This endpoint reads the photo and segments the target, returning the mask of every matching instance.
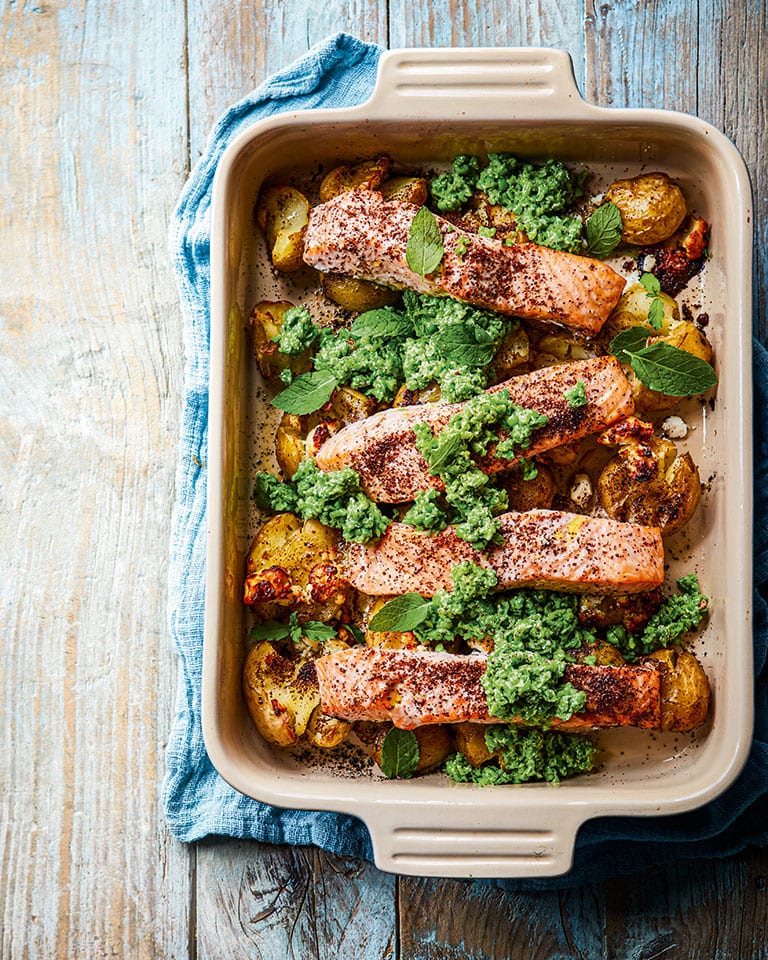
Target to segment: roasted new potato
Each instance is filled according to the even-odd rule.
[[[319,704],[319,691],[314,668],[308,658],[287,658],[271,642],[263,641],[252,648],[246,659],[243,671],[243,689],[249,712],[258,730],[268,742],[283,747],[292,746],[304,734],[313,712]]]
[[[652,615],[659,609],[662,601],[661,588],[630,595],[592,595],[586,594],[579,597],[578,615],[579,621],[582,625],[593,628],[605,628],[609,626],[622,624],[630,633],[636,633],[643,629]]]
[[[437,768],[451,752],[452,740],[448,725],[431,724],[413,729],[419,747],[419,760],[413,774],[425,773]],[[387,734],[391,730],[393,725],[387,722],[380,723],[362,722],[355,725],[355,733],[365,752],[380,766],[381,764],[383,744]]]
[[[654,172],[615,182],[605,191],[604,201],[614,203],[619,209],[622,219],[622,240],[628,244],[640,246],[658,243],[665,240],[677,230],[687,213],[687,205],[682,191],[665,173]]]
[[[708,714],[711,696],[709,683],[704,669],[693,654],[671,648],[657,650],[644,659],[662,664],[661,705],[661,728],[667,731],[687,731],[692,730],[704,723]]]
[[[263,188],[256,209],[256,224],[265,234],[271,262],[275,269],[282,273],[294,272],[303,266],[303,254],[304,236],[309,218],[310,204],[306,197],[298,190],[288,185],[279,185]]]
[[[370,281],[348,277],[337,274],[322,274],[321,281],[323,291],[327,297],[345,309],[357,313],[392,305],[396,303],[400,296],[399,292]]]
[[[314,746],[326,749],[332,749],[345,740],[353,728],[353,723],[327,715],[323,712],[320,703],[312,713],[306,728],[305,735],[307,741]]]
[[[366,161],[356,164],[345,164],[331,170],[324,178],[321,183],[319,192],[321,201],[325,202],[346,191],[359,190],[374,190],[379,188],[389,173],[391,163],[389,157],[383,156],[376,159]]]
[[[605,466],[598,480],[598,495],[602,506],[608,515],[615,520],[659,527],[663,537],[669,536],[683,527],[692,517],[700,498],[701,486],[697,467],[688,453],[680,455],[674,443],[666,439],[634,440],[630,439],[620,444],[618,454]]]
[[[479,767],[491,760],[493,756],[487,747],[485,737],[487,725],[478,723],[464,722],[451,725],[456,748],[467,760],[474,767]]]
[[[507,492],[509,499],[509,510],[522,512],[535,509],[551,509],[556,491],[554,477],[552,472],[547,466],[537,463],[537,476],[529,480],[524,479],[522,471],[517,467],[500,478],[500,484]]]
[[[642,284],[636,283],[628,287],[622,295],[618,303],[606,321],[600,333],[600,343],[607,351],[614,337],[631,327],[640,326],[647,328],[650,336],[664,336],[668,334],[672,325],[680,319],[680,312],[675,300],[665,294],[659,294],[663,309],[660,330],[655,330],[647,321],[653,298]]]
[[[321,712],[319,689],[315,669],[311,658],[300,655],[295,656],[287,655],[271,642],[262,641],[252,648],[246,659],[243,670],[243,690],[249,712],[259,732],[271,743],[284,747],[293,745],[306,734],[307,739],[315,745],[330,748],[341,742],[349,732],[351,725],[326,716]],[[324,642],[323,653],[331,653],[347,649],[347,644],[337,639]]]
[[[244,602],[252,607],[260,620],[279,619],[290,610],[296,610],[308,619],[327,621],[336,617],[349,598],[351,589],[339,576],[338,538],[336,533],[315,520],[301,521],[291,513],[280,513],[268,520],[258,532],[248,553],[244,589]]]
[[[540,368],[571,361],[587,359],[595,356],[595,351],[587,344],[563,334],[546,334],[539,339],[535,346],[533,360],[533,368]]]
[[[392,407],[400,407],[417,405],[438,402],[441,397],[441,391],[439,385],[435,384],[431,384],[425,388],[418,390],[410,390],[404,385],[399,388],[392,402]]]
[[[426,202],[428,194],[428,184],[425,178],[400,176],[387,179],[381,184],[381,193],[385,199],[407,202],[420,206]]]
[[[311,350],[307,349],[297,356],[290,356],[279,351],[275,338],[279,335],[282,329],[286,313],[295,306],[290,301],[261,301],[255,305],[249,319],[252,347],[256,361],[263,376],[269,381],[278,382],[282,371],[290,369],[295,376],[309,371],[311,360]]]
[[[501,340],[495,354],[493,362],[494,375],[497,382],[505,380],[520,371],[521,367],[528,362],[530,353],[530,345],[529,338],[524,328],[518,324]]]

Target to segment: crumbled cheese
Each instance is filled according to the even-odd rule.
[[[675,415],[665,419],[662,424],[662,430],[665,436],[672,440],[680,439],[684,439],[687,435],[689,428],[687,422],[680,417]]]
[[[649,273],[653,271],[657,265],[656,258],[650,254],[646,254],[643,259],[642,267],[644,272]]]
[[[591,203],[596,206],[602,204],[604,197],[604,193],[600,193],[595,195],[591,199]]]
[[[569,495],[572,502],[582,509],[586,509],[589,505],[592,498],[593,491],[591,481],[588,475],[584,473],[579,473],[574,476],[571,486]]]

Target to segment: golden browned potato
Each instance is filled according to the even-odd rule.
[[[358,313],[393,305],[397,302],[400,296],[399,292],[388,288],[374,282],[335,274],[322,274],[321,281],[323,291],[327,297],[345,309]]]
[[[428,194],[428,185],[426,178],[399,176],[386,179],[381,186],[381,193],[385,199],[392,199],[411,203],[420,206],[426,202]]]
[[[581,624],[594,628],[601,628],[621,624],[631,633],[640,631],[660,606],[662,601],[661,588],[637,594],[606,596],[585,594],[579,597],[578,617]]]
[[[290,513],[280,513],[268,520],[258,532],[248,553],[244,589],[244,602],[251,606],[259,619],[265,620],[278,618],[289,610],[296,610],[310,619],[328,621],[336,617],[349,598],[351,589],[339,576],[340,564],[337,533],[315,520],[302,521]]]
[[[337,420],[342,424],[348,424],[365,419],[372,415],[376,407],[376,400],[348,386],[344,386],[337,389],[332,396],[329,409],[331,417]]]
[[[268,742],[283,747],[291,746],[304,734],[312,714],[319,704],[319,692],[315,671],[310,661],[305,658],[291,658],[284,656],[271,642],[263,641],[252,648],[246,659],[243,671],[243,690],[249,712],[258,730]]]
[[[514,469],[500,478],[500,485],[507,491],[509,499],[509,510],[522,512],[535,509],[551,509],[555,494],[555,480],[552,472],[546,465],[537,463],[537,476],[529,480],[524,480],[521,469]]]
[[[539,368],[561,363],[591,358],[595,356],[595,350],[583,342],[569,337],[563,334],[546,334],[540,338],[536,344],[534,355],[534,367]]]
[[[249,320],[252,347],[256,361],[264,377],[273,382],[279,381],[281,372],[289,368],[295,376],[308,371],[311,363],[311,350],[307,349],[297,356],[289,356],[279,351],[277,344],[273,339],[281,333],[286,313],[295,306],[290,301],[261,301],[255,305]]]
[[[353,727],[352,723],[328,715],[322,712],[322,708],[319,704],[312,713],[305,732],[306,740],[314,746],[326,749],[331,749],[337,746],[347,738]]]
[[[648,322],[649,310],[654,299],[642,284],[636,283],[628,287],[622,295],[618,303],[606,321],[600,333],[600,342],[606,351],[614,337],[625,330],[637,326],[647,327],[650,336],[665,336],[669,331],[672,324],[680,319],[679,309],[675,300],[663,293],[659,295],[663,308],[660,330],[655,330]]]
[[[302,461],[306,456],[306,442],[303,425],[299,416],[285,412],[276,431],[276,457],[284,479],[291,479]]]
[[[604,468],[598,480],[598,493],[601,504],[610,517],[616,520],[660,527],[662,536],[668,536],[680,529],[692,516],[699,501],[701,488],[697,467],[688,453],[679,456],[675,443],[664,439],[653,439],[646,442],[629,441],[621,444],[619,452]]]
[[[456,749],[460,751],[473,767],[479,767],[493,758],[486,745],[485,734],[488,725],[476,723],[464,722],[452,725],[453,732]]]
[[[641,246],[658,243],[665,240],[677,230],[687,213],[687,206],[682,191],[665,173],[653,172],[628,179],[615,181],[604,194],[605,201],[614,203],[619,209],[622,217],[622,238],[625,243]]]
[[[450,753],[452,748],[452,739],[448,726],[439,724],[431,724],[416,728],[412,731],[416,737],[419,751],[419,760],[413,774],[425,773],[438,767]],[[355,733],[364,750],[379,766],[381,765],[383,744],[387,734],[391,730],[393,725],[387,722],[383,723],[362,722],[355,725]]]
[[[501,381],[507,379],[519,371],[522,365],[526,364],[529,358],[530,348],[529,338],[522,325],[516,325],[501,341],[497,349],[493,362],[494,375],[497,381]]]
[[[662,685],[661,724],[663,730],[676,731],[687,731],[692,730],[704,723],[708,714],[711,696],[709,682],[702,666],[691,653],[670,649],[657,650],[644,659],[662,664]]]
[[[390,160],[386,155],[378,158],[351,165],[342,165],[331,170],[323,179],[320,186],[320,200],[325,202],[344,192],[354,190],[377,190],[388,175],[391,164]]]
[[[263,188],[256,209],[256,223],[265,235],[271,261],[276,270],[283,273],[294,272],[303,266],[303,254],[304,236],[308,222],[310,207],[308,200],[300,191],[288,185],[279,185]]]
[[[431,384],[425,388],[418,390],[410,390],[404,385],[399,388],[392,402],[392,407],[400,407],[418,405],[440,401],[441,393],[440,387],[436,384]]]
[[[605,641],[597,641],[587,645],[583,649],[583,650],[576,658],[583,663],[585,656],[594,657],[596,665],[607,666],[617,666],[625,663],[625,659],[619,651],[616,646]]]

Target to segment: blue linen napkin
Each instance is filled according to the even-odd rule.
[[[328,813],[286,810],[260,803],[235,792],[214,770],[203,744],[200,709],[204,604],[210,277],[210,205],[214,170],[224,150],[239,132],[261,119],[283,111],[348,106],[368,100],[374,86],[380,49],[342,33],[325,41],[228,110],[213,129],[204,152],[186,184],[174,215],[170,239],[184,320],[185,379],[169,576],[169,626],[181,666],[176,712],[169,742],[163,796],[167,823],[176,839],[189,842],[208,835],[248,837],[266,842],[317,846],[342,855],[372,859],[371,841],[364,823],[353,817]],[[579,833],[574,868],[566,877],[527,881],[489,881],[515,889],[544,889],[578,885],[684,858],[728,856],[752,844],[768,844],[768,690],[764,682],[757,684],[758,722],[749,762],[739,779],[725,794],[701,810],[673,817],[646,819],[608,818],[588,823]],[[762,428],[756,436],[755,584],[763,586],[768,578],[768,530],[761,506],[768,498],[768,442]],[[755,344],[755,424],[760,428],[768,419],[768,353]],[[768,642],[768,604],[755,590],[755,660],[758,672],[765,665]]]

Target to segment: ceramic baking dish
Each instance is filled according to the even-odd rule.
[[[669,111],[599,109],[581,100],[566,52],[534,49],[395,50],[382,56],[376,89],[370,101],[356,108],[286,114],[263,121],[240,135],[221,158],[215,178],[212,217],[212,286],[207,585],[202,708],[205,743],[216,769],[240,792],[281,807],[339,811],[362,818],[370,831],[378,867],[406,874],[472,877],[528,877],[557,875],[570,869],[578,827],[589,819],[608,815],[653,816],[678,813],[700,806],[723,791],[744,765],[751,738],[751,451],[750,447],[751,195],[744,164],[729,140],[701,120]],[[696,425],[685,444],[699,466],[707,492],[692,525],[666,545],[671,576],[695,569],[712,602],[709,624],[694,649],[708,672],[714,693],[711,722],[694,736],[620,730],[600,734],[606,760],[600,772],[557,785],[480,787],[450,783],[441,773],[408,781],[386,781],[372,771],[354,774],[341,760],[320,764],[269,749],[257,734],[243,704],[240,676],[249,617],[241,602],[245,552],[257,522],[251,498],[253,474],[271,449],[275,423],[248,346],[246,318],[257,299],[301,298],[301,291],[283,286],[270,271],[252,216],[260,184],[287,171],[388,154],[404,165],[446,161],[458,153],[505,150],[530,158],[556,157],[575,165],[586,164],[606,179],[662,168],[680,182],[692,208],[712,223],[711,255],[701,279],[694,284],[692,309],[708,313],[720,384],[713,403],[690,402],[688,414]]]

